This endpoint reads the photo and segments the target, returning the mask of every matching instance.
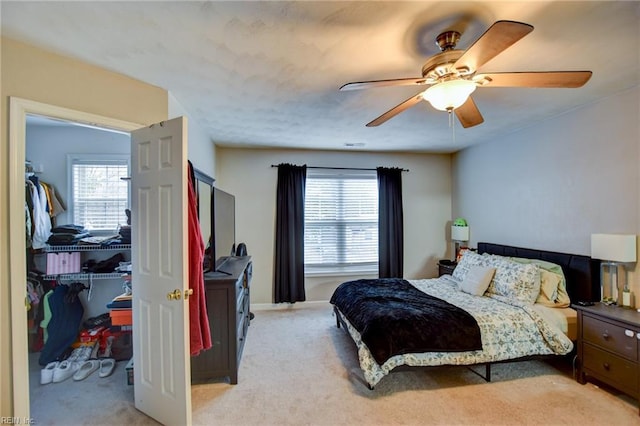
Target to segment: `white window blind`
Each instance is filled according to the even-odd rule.
[[[333,176],[307,176],[305,194],[305,272],[347,272],[352,269],[362,272],[376,272],[378,264],[378,193],[375,172],[367,176],[351,176],[347,175]]]
[[[113,160],[94,160],[73,158],[71,162],[71,192],[73,196],[73,223],[82,226],[93,232],[98,231],[112,232],[117,230],[118,226],[126,224],[127,219],[125,211],[129,205],[129,193],[128,182],[120,178],[129,176],[129,168],[127,159]]]

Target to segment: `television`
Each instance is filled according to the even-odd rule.
[[[235,255],[235,197],[233,195],[214,187],[212,200],[213,208],[212,226],[213,230],[213,237],[211,245],[212,253],[212,258],[214,261],[216,271],[223,272],[223,264],[220,258]]]

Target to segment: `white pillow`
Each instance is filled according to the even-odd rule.
[[[460,282],[464,280],[468,272],[470,267],[479,265],[481,266],[485,264],[485,258],[481,255],[471,250],[466,250],[463,255],[461,260],[459,261],[452,274],[453,278]]]
[[[478,296],[482,296],[485,292],[490,284],[496,270],[495,268],[491,267],[475,265],[470,267],[464,279],[460,284],[460,290],[467,293]]]

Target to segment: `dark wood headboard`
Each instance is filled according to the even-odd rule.
[[[599,274],[600,262],[587,256],[562,253],[503,245],[499,244],[479,242],[478,245],[478,254],[486,253],[504,256],[538,259],[558,264],[562,267],[566,280],[568,293],[572,302],[583,301],[599,301],[601,296]]]

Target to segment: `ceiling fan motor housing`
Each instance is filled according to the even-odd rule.
[[[468,70],[458,70],[453,68],[453,64],[461,57],[464,52],[463,50],[447,50],[430,58],[422,67],[422,75],[425,79],[427,84],[434,84],[442,80],[450,78],[455,78],[469,74]]]
[[[447,32],[440,33],[436,39],[436,43],[441,51],[454,50],[461,36],[460,32],[454,31],[447,31]]]

